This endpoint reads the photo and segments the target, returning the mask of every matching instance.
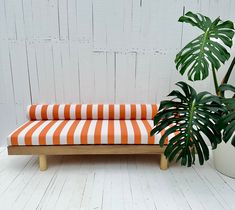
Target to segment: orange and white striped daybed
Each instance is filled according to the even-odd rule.
[[[46,170],[47,166],[46,155],[88,154],[161,154],[161,169],[167,169],[167,161],[163,153],[164,149],[158,145],[160,137],[164,132],[154,136],[150,136],[150,132],[153,126],[153,118],[157,113],[157,104],[62,104],[60,105],[29,105],[27,114],[29,121],[11,133],[8,137],[8,151],[9,155],[39,155],[39,164],[41,170]]]

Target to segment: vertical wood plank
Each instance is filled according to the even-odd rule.
[[[83,47],[85,46],[81,45],[79,47],[79,64],[80,80],[80,84],[81,102],[84,103],[92,103],[94,99],[95,80],[95,76],[94,60],[93,56],[92,49],[88,47]]]
[[[0,145],[6,145],[6,137],[11,131],[11,130],[15,128],[17,124],[17,120],[18,116],[16,115],[15,96],[15,92],[13,82],[13,80],[9,57],[9,50],[8,43],[4,41],[0,40],[0,47],[1,45],[0,52],[0,81],[1,85],[0,96],[0,117],[1,115],[0,122]]]
[[[135,73],[136,59],[136,55],[135,53],[131,53],[125,54],[117,53],[116,56],[116,103],[135,103],[135,84],[136,78]]]
[[[112,52],[112,54],[97,52],[99,53],[94,53],[94,67],[95,79],[94,102],[97,103],[113,103],[114,101],[114,57]]]
[[[13,89],[15,100],[16,113],[17,119],[17,123],[18,125],[23,123],[26,119],[26,108],[31,102],[30,90],[29,85],[29,79],[27,62],[26,51],[26,46],[24,42],[16,42],[14,41],[9,43],[9,48],[10,50],[9,55],[9,59],[12,77]]]
[[[46,42],[42,43],[37,43],[36,46],[36,58],[37,65],[36,69],[37,73],[37,78],[39,86],[39,102],[42,103],[54,103],[55,101],[55,81],[53,63],[52,47],[50,43]]]

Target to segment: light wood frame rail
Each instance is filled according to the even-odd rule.
[[[45,146],[34,146],[8,146],[8,155],[39,155],[39,167],[41,171],[47,170],[47,155],[89,155],[110,154],[108,155],[115,154],[113,155],[122,154],[161,154],[160,163],[160,167],[163,171],[168,168],[168,162],[164,155],[165,147],[161,147],[158,145],[61,145],[55,146],[57,145]]]

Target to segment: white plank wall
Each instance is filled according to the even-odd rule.
[[[174,66],[174,58],[179,49],[195,35],[198,31],[177,22],[178,18],[186,11],[191,10],[195,12],[201,12],[213,18],[218,16],[235,21],[235,1],[231,0],[0,0],[0,131],[0,145],[5,145],[7,133],[26,120],[25,113],[27,105],[33,103],[155,103],[163,99],[174,86],[174,82],[186,79],[179,75]],[[205,89],[213,91],[211,78],[205,81],[192,84],[199,90]],[[235,82],[235,74],[232,78]]]

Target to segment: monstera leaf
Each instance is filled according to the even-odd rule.
[[[166,100],[161,102],[158,113],[154,118],[154,127],[151,132],[151,135],[155,135],[165,130],[165,131],[160,140],[160,146],[164,145],[165,140],[174,134],[175,136],[170,139],[164,153],[166,157],[170,161],[174,160],[178,161],[181,160],[181,164],[184,165],[191,166],[195,160],[195,153],[197,152],[200,164],[204,164],[204,160],[209,160],[209,150],[202,134],[205,134],[209,140],[213,148],[217,148],[217,144],[221,142],[221,133],[215,128],[216,123],[220,117],[219,110],[223,110],[219,98],[207,92],[202,92],[198,93],[190,86],[183,82],[179,82],[175,84],[182,89],[181,91],[175,90],[168,95],[174,97],[172,100]]]
[[[223,62],[224,63],[229,59],[230,55],[226,48],[231,48],[232,44],[232,39],[234,35],[234,27],[232,21],[221,21],[220,18],[216,18],[213,22],[209,17],[204,16],[200,14],[196,14],[189,12],[179,18],[179,22],[188,23],[200,29],[203,33],[187,44],[177,55],[175,61],[177,70],[183,75],[187,70],[188,80],[202,80],[206,78],[209,74],[209,70],[218,70]]]
[[[225,106],[225,111],[223,115],[219,121],[218,120],[217,127],[222,131],[223,135],[223,138],[224,142],[228,142],[231,138],[231,142],[234,147],[235,145],[235,87],[231,85],[227,84],[224,84],[219,87],[219,90],[222,92],[228,91],[232,91],[234,95],[233,97],[229,98],[222,98],[221,100],[222,102]]]

